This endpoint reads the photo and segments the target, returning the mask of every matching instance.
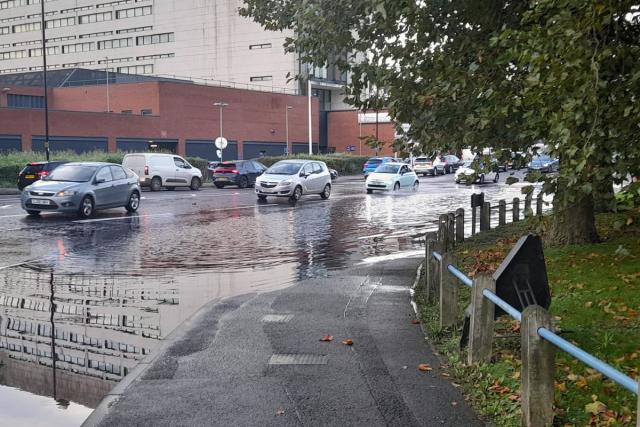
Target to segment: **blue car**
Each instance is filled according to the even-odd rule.
[[[555,172],[559,170],[559,160],[548,155],[543,154],[533,158],[527,166],[529,171],[539,171],[544,173],[548,173]]]
[[[369,174],[375,171],[377,167],[384,163],[393,162],[397,160],[392,157],[373,157],[369,159],[363,166],[363,171],[365,179],[367,178]]]

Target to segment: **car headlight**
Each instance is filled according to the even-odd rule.
[[[66,190],[56,193],[57,198],[58,197],[67,197],[72,196],[77,194],[77,192],[73,190]]]
[[[291,185],[292,183],[292,181],[290,180],[284,180],[286,181],[282,181],[281,180],[280,185],[286,186],[287,185]]]
[[[548,167],[549,165],[549,163],[545,163],[544,162],[543,167]]]

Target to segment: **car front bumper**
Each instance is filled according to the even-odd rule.
[[[56,212],[77,212],[82,196],[78,194],[71,196],[59,197],[55,196],[36,196],[29,194],[29,192],[24,191],[21,196],[21,206],[23,210],[45,211]]]
[[[393,184],[389,182],[377,181],[370,181],[366,183],[366,189],[369,190],[385,191],[389,191],[393,188]]]
[[[292,183],[287,185],[278,184],[274,186],[267,184],[269,186],[263,186],[263,183],[259,182],[256,182],[255,187],[255,193],[258,195],[280,197],[286,197],[291,196],[295,187]]]

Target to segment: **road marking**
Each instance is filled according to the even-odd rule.
[[[4,206],[0,206],[0,209],[6,209],[12,206],[15,206],[13,205],[2,205]]]
[[[293,314],[268,314],[263,316],[262,321],[262,322],[267,323],[284,323],[288,322],[293,318]]]
[[[0,218],[18,217],[23,217],[27,215],[23,213],[23,214],[6,215],[0,216]]]
[[[371,235],[367,236],[363,236],[356,238],[359,240],[363,240],[372,238],[383,237],[387,235],[386,233],[381,233],[379,234]]]
[[[110,218],[101,218],[93,219],[77,220],[71,222],[75,223],[84,223],[103,222],[107,221],[126,220],[137,218],[161,217],[173,216],[173,213],[163,213],[159,214],[148,214],[140,215],[134,216],[136,215],[129,216]]]
[[[385,261],[394,260],[404,258],[412,258],[420,256],[424,256],[424,249],[416,250],[410,251],[400,252],[387,255],[373,257],[369,257],[362,260],[359,265],[367,264],[371,264]]]
[[[37,259],[34,259],[21,262],[5,266],[0,266],[0,270],[8,269],[9,268],[16,267],[24,265],[35,262],[42,261],[46,260],[48,258],[41,258]]]
[[[301,354],[273,354],[269,360],[268,364],[271,365],[327,365],[327,355]]]

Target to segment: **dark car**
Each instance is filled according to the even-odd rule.
[[[20,172],[18,176],[17,186],[19,190],[23,190],[27,186],[39,180],[48,176],[54,169],[63,164],[68,163],[67,161],[52,161],[48,162],[44,161],[45,162],[32,162],[26,165]]]
[[[240,188],[246,188],[254,185],[257,177],[261,175],[268,168],[261,163],[254,160],[237,160],[235,161],[226,161],[221,163],[214,169],[213,180],[215,186],[220,189],[228,185],[234,185]]]
[[[209,161],[208,164],[207,168],[208,174],[208,179],[213,180],[213,176],[215,168],[221,163],[217,161]]]
[[[443,162],[445,166],[445,173],[451,173],[457,171],[458,168],[463,165],[464,162],[461,161],[461,159],[454,155],[446,155],[442,156],[442,162]]]

